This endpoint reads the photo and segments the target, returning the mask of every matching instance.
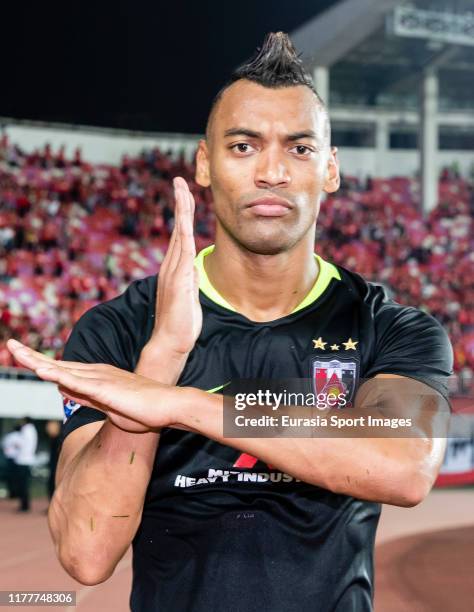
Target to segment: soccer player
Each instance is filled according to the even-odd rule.
[[[11,340],[8,346],[18,360],[43,378],[57,383],[66,397],[66,419],[55,494],[48,515],[58,557],[69,574],[86,585],[106,581],[132,542],[133,546],[133,582],[130,608],[136,612],[261,612],[366,611],[372,609],[374,537],[382,503],[411,507],[426,497],[436,477],[444,451],[444,439],[433,435],[433,417],[444,409],[453,354],[445,332],[432,317],[415,308],[401,306],[388,298],[383,288],[314,254],[315,230],[322,193],[336,192],[340,182],[336,149],[331,147],[328,115],[286,34],[269,34],[256,57],[238,69],[216,97],[197,154],[196,181],[212,189],[217,222],[215,245],[195,255],[192,224],[194,201],[184,180],[175,178],[176,224],[159,276],[134,282],[122,296],[89,310],[75,326],[65,351],[65,361],[55,362]],[[316,392],[330,383],[352,392],[360,379],[370,379],[359,388],[370,393],[381,380],[395,381],[404,387],[415,381],[423,393],[406,396],[404,407],[420,435],[401,437],[350,436],[226,438],[223,432],[223,385],[234,379],[296,379],[311,377]]]

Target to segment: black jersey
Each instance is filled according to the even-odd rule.
[[[251,456],[197,434],[166,428],[162,434],[145,502],[142,521],[133,542],[133,584],[130,604],[134,612],[364,612],[372,609],[374,539],[381,506],[298,481]],[[303,302],[289,315],[270,322],[253,322],[233,309],[212,287],[204,271],[203,260],[210,248],[198,254],[197,263],[201,279],[200,300],[203,312],[203,328],[178,383],[214,392],[230,379],[317,378],[329,363],[339,363],[348,376],[365,379],[380,373],[393,373],[419,379],[447,396],[446,382],[452,367],[452,350],[446,334],[435,319],[418,309],[402,306],[389,299],[383,287],[366,282],[361,276],[318,258],[320,272],[315,285]],[[156,276],[132,283],[123,295],[89,310],[76,325],[66,346],[65,359],[107,363],[132,371],[152,331],[154,319]],[[67,402],[63,436],[84,424],[104,418],[103,413]]]

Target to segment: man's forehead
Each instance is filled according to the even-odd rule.
[[[237,127],[241,127],[258,132],[273,131],[284,133],[292,133],[312,130],[324,139],[325,112],[314,93],[306,86],[302,85],[274,88],[265,87],[251,81],[241,80],[234,83],[224,91],[214,111],[212,120],[214,129],[219,137],[223,137],[228,130]]]

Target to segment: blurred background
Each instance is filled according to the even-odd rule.
[[[83,587],[67,576],[55,560],[44,515],[52,490],[62,405],[55,388],[16,366],[4,345],[11,336],[51,356],[59,357],[74,323],[87,309],[122,292],[131,281],[158,272],[175,221],[171,178],[185,176],[196,199],[196,241],[198,250],[214,241],[213,196],[194,182],[194,154],[213,97],[235,67],[250,56],[268,31],[288,31],[331,114],[333,145],[338,146],[343,178],[340,191],[325,200],[320,212],[315,250],[323,257],[385,285],[397,301],[428,311],[446,327],[454,348],[455,374],[451,382],[453,419],[473,419],[474,323],[474,7],[473,0],[418,0],[411,2],[384,0],[270,0],[229,2],[181,0],[148,3],[123,0],[109,4],[10,3],[2,7],[0,98],[0,440],[0,544],[0,589],[77,589],[79,610],[127,610],[131,555],[127,555],[110,581],[97,587]],[[474,429],[472,435],[451,437],[437,486],[424,503],[412,510],[384,507],[378,539],[376,611],[472,610],[469,582],[474,554]]]

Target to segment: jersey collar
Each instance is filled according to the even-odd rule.
[[[332,278],[341,280],[340,273],[335,265],[322,259],[317,253],[314,254],[319,266],[319,273],[315,283],[307,295],[296,307],[290,314],[293,314],[315,302],[324,292],[327,288]],[[195,259],[194,264],[199,273],[200,284],[199,285],[200,290],[212,301],[222,307],[234,312],[237,312],[214,287],[211,283],[205,270],[204,263],[204,258],[214,250],[214,245],[210,245],[199,252]]]

